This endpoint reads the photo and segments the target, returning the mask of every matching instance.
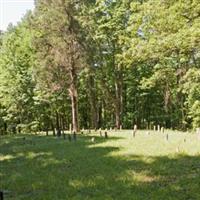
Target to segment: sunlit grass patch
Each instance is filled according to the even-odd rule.
[[[92,132],[91,134],[79,135],[76,142],[50,136],[9,136],[1,137],[0,144],[0,189],[6,191],[5,195],[7,199],[17,200],[24,199],[30,200],[73,199],[115,199],[119,200],[124,199],[151,199],[155,200],[166,199],[200,199],[199,189],[200,181],[200,142],[195,135],[181,133],[169,132],[169,139],[166,141],[166,133],[158,133],[153,131],[149,134],[144,131],[138,131],[135,138],[132,137],[131,131],[127,131],[108,132],[108,139],[101,138],[97,132]],[[90,139],[95,136],[94,142]],[[25,142],[22,137],[26,137]]]

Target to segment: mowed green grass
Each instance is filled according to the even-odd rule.
[[[33,135],[25,135],[25,142],[22,135],[16,136],[0,136],[0,190],[5,191],[5,199],[14,200],[83,200],[91,199],[106,200],[200,200],[200,140],[195,134],[191,134],[175,132],[169,132],[169,141],[166,140],[166,133],[159,133],[151,131],[149,136],[146,131],[138,131],[134,139],[131,132],[126,130],[117,132],[108,132],[109,138],[107,139],[101,138],[98,133],[86,134],[78,136],[77,141],[70,142],[61,138],[55,138],[51,136]],[[93,143],[91,137],[96,137]]]

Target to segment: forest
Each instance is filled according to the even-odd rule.
[[[0,200],[200,200],[200,0],[34,0],[34,9],[28,10],[17,24],[10,23],[6,29],[0,32]],[[0,0],[0,18],[9,12],[14,15],[15,8],[22,7],[30,0],[17,1]],[[3,10],[1,6],[9,2],[14,10]]]
[[[200,7],[199,0],[53,0],[35,0],[35,10],[28,12],[16,26],[10,24],[6,31],[0,31],[0,134],[15,133],[22,133],[43,131],[47,133],[52,130],[53,135],[60,136],[64,130],[71,128],[74,132],[78,132],[82,129],[116,128],[133,129],[135,124],[141,129],[151,129],[158,124],[168,129],[191,130],[200,127]]]

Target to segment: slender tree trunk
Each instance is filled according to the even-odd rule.
[[[91,128],[96,129],[98,126],[98,121],[97,106],[97,102],[96,95],[94,79],[92,76],[89,76],[88,83],[88,87],[89,99],[90,103],[91,115],[91,120],[90,118],[91,123],[89,124],[91,124]]]
[[[79,50],[80,46],[79,46],[77,41],[76,40],[76,34],[74,31],[74,19],[71,12],[69,12],[67,11],[69,10],[65,9],[66,15],[68,16],[69,24],[69,29],[68,27],[69,35],[73,37],[67,42],[70,43],[70,51],[71,51],[68,58],[67,69],[69,64],[70,64],[69,73],[70,83],[68,91],[69,91],[69,95],[71,99],[72,118],[72,126],[73,132],[77,132],[79,131],[78,114],[78,99],[77,86],[76,88],[77,82],[77,67],[75,61],[79,59],[79,53],[77,53]]]
[[[65,120],[64,115],[61,115],[61,120],[62,132],[63,136],[64,135],[65,127]]]
[[[76,75],[74,66],[72,63],[72,67],[70,71],[71,84],[70,85],[69,92],[71,100],[72,117],[72,125],[73,131],[77,132],[79,131],[78,116],[78,98],[76,86]]]
[[[100,102],[98,109],[98,117],[97,122],[98,120],[98,128],[101,128],[102,126],[102,120],[103,122],[102,117],[102,102]]]
[[[122,71],[118,69],[117,74],[117,76],[115,84],[115,94],[116,98],[115,103],[115,124],[117,129],[119,129],[122,124],[122,120],[121,117],[122,119],[123,105],[123,98],[122,93],[123,87],[122,89],[123,78]]]
[[[72,114],[72,123],[73,131],[77,132],[79,130],[78,123],[78,112],[77,99],[76,95],[71,95],[71,100]]]
[[[52,120],[51,119],[51,124],[53,135],[54,137],[55,135],[55,128]]]
[[[117,129],[120,129],[121,123],[121,115],[120,117],[121,113],[120,115],[120,109],[118,105],[116,105],[115,110],[115,125]]]
[[[61,136],[61,132],[59,120],[59,115],[57,111],[56,112],[56,124],[57,136],[60,137]]]

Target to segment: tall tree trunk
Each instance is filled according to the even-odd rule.
[[[77,96],[75,95],[71,95],[71,100],[72,114],[72,125],[73,131],[77,132],[79,130],[78,121],[78,111],[77,100]]]
[[[117,129],[120,129],[121,123],[121,117],[119,105],[116,105],[115,108],[115,125]]]
[[[69,91],[70,96],[71,100],[72,117],[72,125],[73,131],[77,132],[79,131],[78,116],[78,98],[76,86],[76,76],[75,69],[73,64],[72,62],[72,67],[70,71],[70,75],[71,81]]]
[[[51,124],[53,135],[54,137],[55,135],[55,128],[53,122],[53,120],[51,120]]]
[[[61,132],[59,120],[59,115],[57,111],[56,112],[56,124],[57,136],[60,137],[61,136]]]
[[[98,119],[97,117],[98,128],[101,128],[102,126],[102,120],[103,122],[102,115],[102,104],[103,104],[101,101],[98,107]]]
[[[115,95],[116,99],[115,100],[115,124],[117,129],[119,129],[122,124],[122,121],[121,117],[122,119],[123,105],[123,98],[122,93],[123,87],[122,89],[123,85],[123,77],[122,72],[119,68],[116,72],[117,77],[116,75],[115,88]]]
[[[62,133],[64,136],[65,126],[65,119],[64,115],[65,114],[61,115],[61,123],[62,129]]]
[[[89,124],[91,124],[91,128],[96,129],[98,126],[98,120],[97,105],[96,93],[95,88],[94,78],[91,76],[89,76],[88,81],[88,89],[89,97],[91,112],[91,120],[90,118],[91,123]]]

